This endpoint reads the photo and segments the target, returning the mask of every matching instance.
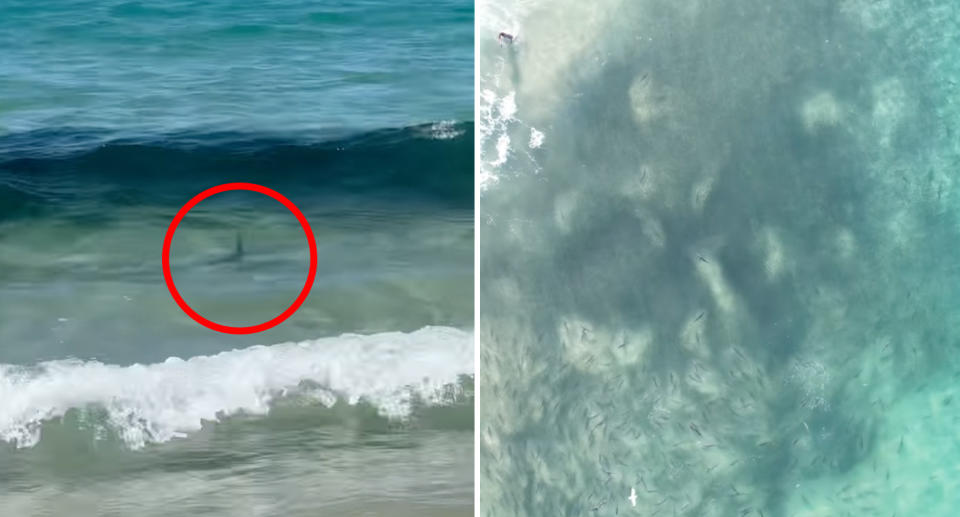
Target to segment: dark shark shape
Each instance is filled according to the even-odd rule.
[[[211,260],[206,262],[207,265],[212,265],[230,263],[237,263],[242,261],[244,254],[244,252],[241,234],[238,231],[236,238],[236,246],[234,252],[227,256]]]

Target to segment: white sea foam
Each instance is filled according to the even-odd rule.
[[[541,148],[544,140],[544,134],[536,129],[535,128],[531,128],[529,147],[533,149]]]
[[[491,90],[484,90],[478,98],[479,112],[478,131],[480,155],[478,181],[480,190],[484,191],[493,183],[499,180],[499,169],[507,162],[511,148],[510,128],[515,121],[514,117],[517,111],[517,107],[513,91],[501,97]],[[492,143],[494,149],[486,150]]]
[[[464,134],[464,131],[456,126],[456,121],[450,120],[446,120],[444,121],[436,122],[431,125],[429,129],[428,138],[436,140],[447,140],[456,138]]]
[[[481,78],[481,82],[490,86],[479,91],[477,96],[478,188],[482,193],[500,180],[500,170],[507,161],[511,151],[510,131],[516,122],[517,107],[513,85],[503,84],[499,79],[510,66],[508,56],[520,42],[519,38],[511,45],[495,45],[496,55],[489,64],[493,66],[494,72]],[[476,44],[477,49],[491,48],[499,31],[519,35],[521,28],[518,22],[522,14],[531,8],[531,2],[519,2],[509,5],[498,5],[489,2],[478,6],[476,15],[477,19]],[[482,63],[485,68],[489,63]]]
[[[0,439],[26,448],[39,442],[42,422],[64,416],[71,409],[97,408],[107,411],[109,425],[130,447],[137,448],[151,442],[164,442],[200,429],[204,421],[216,421],[231,414],[267,414],[272,401],[288,393],[303,393],[298,388],[304,383],[321,387],[318,403],[332,404],[336,396],[352,404],[364,401],[376,406],[382,415],[393,419],[408,416],[414,398],[433,403],[442,401],[442,388],[457,382],[458,376],[474,374],[472,333],[446,327],[428,327],[412,333],[391,332],[372,335],[345,335],[302,342],[259,346],[186,359],[170,358],[159,364],[120,366],[91,361],[56,360],[29,367],[0,364]]]

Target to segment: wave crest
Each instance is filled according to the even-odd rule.
[[[319,193],[344,192],[364,194],[397,193],[473,207],[473,124],[444,121],[420,126],[384,129],[346,137],[328,138],[299,135],[294,138],[230,133],[180,134],[146,138],[108,139],[93,132],[71,130],[41,131],[0,137],[0,217],[29,216],[56,206],[87,205],[128,205],[132,203],[183,201],[183,192],[228,182],[268,183],[274,187]]]

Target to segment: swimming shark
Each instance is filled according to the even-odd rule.
[[[235,249],[232,254],[205,262],[206,265],[212,265],[241,262],[243,258],[244,254],[243,244],[241,234],[238,232],[236,236],[236,242]]]
[[[241,233],[237,232],[234,250],[228,254],[216,256],[189,261],[183,264],[186,267],[197,267],[208,270],[224,268],[251,271],[268,271],[272,268],[282,268],[290,265],[292,259],[288,257],[269,252],[263,249],[254,249],[254,253],[248,253],[245,249]]]

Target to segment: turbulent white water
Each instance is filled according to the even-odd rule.
[[[27,368],[0,364],[0,438],[23,448],[35,445],[41,438],[41,423],[62,417],[70,410],[95,408],[108,414],[105,424],[131,447],[141,447],[150,442],[164,442],[200,429],[202,424],[236,414],[266,415],[275,399],[292,393],[315,397],[319,403],[331,404],[340,398],[352,404],[363,401],[373,405],[387,418],[404,418],[415,400],[430,403],[444,403],[444,388],[457,383],[459,376],[474,374],[472,333],[445,327],[428,327],[412,333],[385,333],[370,335],[345,335],[302,342],[259,346],[186,359],[172,358],[158,364],[121,366],[89,361],[55,360]]]

